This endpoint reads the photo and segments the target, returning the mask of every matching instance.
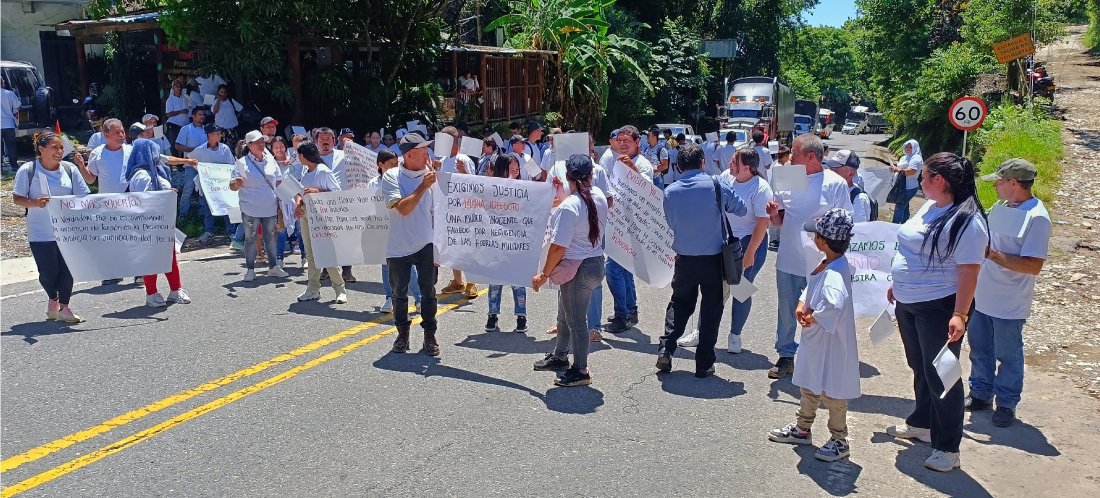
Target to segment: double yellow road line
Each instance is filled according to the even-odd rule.
[[[276,357],[118,416],[97,425],[0,461],[0,473],[4,473],[44,457],[200,395],[306,354],[325,346],[355,335],[392,319],[392,315],[386,315],[375,320],[369,321]],[[326,362],[340,357],[397,331],[396,327],[391,327],[383,331],[360,340],[263,381],[254,384],[190,410],[161,423],[15,484],[0,490],[0,498],[7,498],[29,490],[156,436],[166,431],[247,396],[273,386]],[[471,300],[464,298],[439,307],[436,316],[452,310]],[[413,325],[420,323],[421,317],[413,319]]]

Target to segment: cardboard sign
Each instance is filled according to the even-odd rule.
[[[239,206],[231,206],[226,208],[228,218],[232,224],[237,224],[242,223],[242,218],[241,211]]]
[[[63,135],[59,135],[63,143],[64,150],[63,157],[67,157],[75,151],[75,148],[72,143],[67,136]]]
[[[153,127],[153,133],[154,139],[158,139],[158,140],[164,137],[163,129],[163,125],[159,125],[155,127]]]
[[[729,291],[732,296],[740,302],[744,302],[750,298],[758,289],[753,283],[746,278],[742,277],[741,281],[736,286],[729,286]]]
[[[1035,47],[1033,42],[1029,33],[1021,35],[996,44],[993,47],[998,63],[1005,64],[1035,53]]]
[[[180,229],[175,229],[175,253],[179,254],[186,239],[186,234],[179,230]]]
[[[869,335],[872,345],[876,346],[884,342],[885,340],[894,335],[895,327],[893,320],[889,312],[889,307],[882,310],[878,317],[869,329]]]
[[[293,126],[291,127],[293,135],[294,134],[308,135],[308,134],[306,130],[303,126]]]
[[[306,194],[303,199],[306,209],[307,223],[313,258],[318,268],[328,268],[352,265],[375,264],[384,264],[388,238],[390,210],[386,208],[385,195],[376,187],[351,190]]]
[[[718,142],[719,140],[718,133],[716,132],[710,132],[705,134],[705,141],[708,142]]]
[[[617,160],[611,180],[616,194],[610,210],[605,249],[607,255],[633,274],[654,287],[663,288],[671,282],[676,255],[672,248],[673,234],[664,217],[663,192],[640,174]]]
[[[229,186],[235,166],[231,164],[199,163],[196,167],[198,174],[199,184],[212,215],[217,216],[229,215],[228,207],[239,207],[239,201],[238,192],[231,190]],[[239,224],[239,209],[237,221],[232,221]]]
[[[304,189],[297,179],[291,176],[288,176],[280,182],[276,189],[276,193],[280,200],[286,203],[295,204],[297,196],[303,194]]]
[[[344,158],[341,164],[344,170],[344,190],[365,188],[371,180],[379,176],[380,172],[377,163],[377,153],[365,147],[348,141],[343,149]]]
[[[203,105],[208,106],[213,106],[215,103],[216,99],[215,95],[211,94],[205,94],[204,97]]]
[[[934,359],[933,364],[941,380],[944,387],[944,392],[939,396],[942,400],[950,390],[961,380],[962,374],[961,365],[958,358],[949,349],[950,343],[946,343]]]

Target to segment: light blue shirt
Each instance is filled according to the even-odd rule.
[[[718,208],[712,177],[697,169],[686,171],[682,178],[664,190],[664,213],[666,220],[674,235],[672,248],[678,255],[693,256],[702,256],[719,254],[722,249],[722,224],[726,221]],[[729,183],[724,180],[719,180],[718,184],[722,192],[722,211],[742,217],[747,213],[744,203]]]
[[[17,94],[10,90],[6,89],[0,89],[0,128],[5,129],[13,129],[17,127],[16,120],[21,106],[21,102]]]
[[[192,123],[182,127],[176,139],[176,143],[187,147],[196,148],[207,144],[207,135],[202,126],[196,126]]]

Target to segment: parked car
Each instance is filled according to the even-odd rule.
[[[45,86],[44,80],[35,66],[26,62],[0,61],[0,71],[8,85],[9,89],[16,93],[21,103],[16,131],[17,138],[31,138],[34,134],[44,130],[53,130],[56,113],[56,109],[51,89]]]
[[[719,145],[727,145],[726,137],[729,132],[735,132],[736,138],[734,144],[737,147],[741,147],[748,144],[751,140],[750,131],[743,129],[733,129],[728,128],[722,129],[718,132]]]
[[[667,129],[671,130],[673,138],[679,134],[683,133],[686,139],[697,144],[702,144],[703,138],[695,134],[692,126],[685,124],[669,124],[656,124],[655,126],[663,131],[663,130]]]

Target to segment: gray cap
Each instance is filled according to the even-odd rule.
[[[402,154],[405,154],[412,150],[417,148],[428,147],[433,144],[433,140],[428,140],[419,133],[411,132],[406,134],[400,139],[399,148]]]
[[[981,177],[981,180],[989,182],[1004,179],[1010,179],[1020,181],[1033,181],[1037,176],[1037,168],[1030,162],[1021,158],[1012,158],[1002,163],[995,172]]]

